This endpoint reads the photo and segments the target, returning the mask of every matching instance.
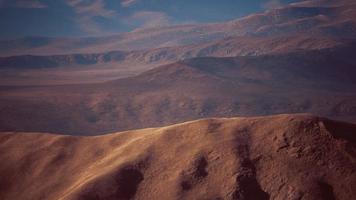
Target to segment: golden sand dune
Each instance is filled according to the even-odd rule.
[[[4,133],[0,135],[0,200],[73,199],[243,199],[356,199],[356,125],[347,124],[307,115],[280,115],[271,117],[251,118],[209,119],[196,121],[160,128],[145,129],[93,137],[77,137],[35,133],[31,134],[13,133]]]

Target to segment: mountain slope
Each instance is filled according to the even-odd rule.
[[[115,51],[103,53],[85,54],[70,54],[60,55],[40,56],[28,55],[4,57],[0,57],[0,68],[7,69],[37,69],[63,67],[69,68],[76,66],[100,65],[111,64],[115,69],[115,65],[125,64],[134,66],[139,65],[156,65],[175,62],[186,59],[198,57],[227,57],[251,55],[260,55],[280,53],[286,53],[304,50],[313,50],[324,49],[348,45],[356,40],[351,38],[346,39],[342,38],[322,37],[310,36],[306,34],[299,34],[285,37],[274,36],[258,37],[254,36],[246,37],[230,37],[220,40],[197,45],[190,45],[178,47],[170,47],[144,50],[134,51]]]
[[[261,36],[272,35],[282,35],[286,36],[290,34],[304,33],[316,35],[343,37],[356,37],[356,23],[355,18],[356,14],[356,4],[351,1],[324,1],[317,3],[319,1],[311,1],[311,3],[305,3],[293,4],[280,8],[266,11],[262,13],[254,14],[228,22],[207,24],[180,25],[156,28],[141,29],[130,32],[112,36],[87,38],[58,38],[30,37],[5,41],[0,41],[0,56],[24,55],[28,54],[39,55],[67,54],[80,53],[92,53],[105,52],[117,50],[127,51],[149,49],[160,47],[174,47],[186,45],[199,44],[220,40],[229,37],[235,37],[257,35]]]
[[[67,85],[59,86],[35,86],[1,87],[0,98],[0,131],[13,131],[52,132],[72,134],[98,134],[114,131],[166,125],[179,122],[207,117],[252,116],[285,113],[295,113],[306,112],[354,122],[356,118],[356,95],[355,91],[356,63],[353,55],[355,45],[344,47],[313,51],[304,51],[292,53],[260,56],[250,56],[231,58],[197,58],[159,67],[137,76],[98,84]]]
[[[252,55],[266,55],[271,54],[295,52],[295,51],[327,49],[340,47],[354,43],[356,39],[334,38],[330,37],[312,36],[305,34],[299,34],[286,37],[282,36],[250,37],[233,37],[198,45],[191,45],[179,47],[170,47],[154,49],[127,52],[123,51],[114,51],[105,53],[85,54],[75,54],[44,56],[16,56],[0,58],[0,68],[1,76],[0,85],[48,85],[59,84],[92,83],[105,81],[132,76],[142,73],[158,66],[196,57],[228,57]]]
[[[103,38],[52,39],[27,38],[22,41],[6,41],[0,42],[0,75],[0,85],[30,85],[67,84],[95,82],[101,82],[136,75],[160,65],[167,64],[190,58],[211,56],[216,57],[227,57],[251,55],[260,55],[291,52],[305,50],[314,50],[338,47],[356,41],[356,4],[347,1],[335,4],[328,0],[325,5],[312,0],[313,4],[294,4],[223,23],[188,25],[138,30],[120,35]],[[19,45],[24,43],[24,47],[16,47]],[[59,47],[47,47],[46,45],[53,46]],[[16,50],[19,53],[11,53]]]
[[[5,200],[26,199],[136,199],[262,199],[332,199],[347,200],[356,198],[356,176],[355,172],[356,162],[356,125],[347,124],[307,115],[282,115],[273,117],[255,118],[207,119],[159,128],[155,128],[111,134],[97,137],[82,137],[62,136],[34,133],[29,134],[13,133],[0,133],[0,157],[4,162],[0,166],[0,198]]]

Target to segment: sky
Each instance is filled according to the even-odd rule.
[[[235,19],[249,14],[277,7],[297,0],[0,0],[0,39],[6,39],[30,36],[67,37],[97,36],[108,35],[145,28],[158,27],[170,25],[198,23],[219,22]]]

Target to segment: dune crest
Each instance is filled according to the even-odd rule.
[[[35,133],[31,134],[11,133],[1,133],[0,138],[0,158],[3,163],[0,167],[0,199],[86,199],[241,199],[356,199],[356,125],[337,122],[308,115],[279,115],[270,117],[250,118],[236,118],[206,119],[159,128],[152,128],[91,137],[77,137]]]

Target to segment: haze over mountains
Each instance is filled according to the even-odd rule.
[[[59,55],[23,55],[0,58],[1,73],[0,108],[0,131],[16,131],[51,132],[73,134],[98,134],[131,129],[165,125],[206,117],[247,116],[305,112],[355,122],[356,118],[356,78],[356,60],[353,54],[356,48],[355,3],[346,1],[329,1],[325,4],[315,1],[308,1],[248,16],[241,19],[219,24],[187,25],[158,28],[144,29],[121,35],[121,39],[110,37],[110,45],[117,45],[123,49],[109,52],[86,53]],[[70,47],[61,38],[35,44],[30,49],[34,53],[41,48],[45,48],[54,41],[58,41],[71,52]],[[99,50],[95,46],[108,38],[77,39],[91,50]],[[81,48],[76,42],[70,41],[72,47]],[[126,48],[123,44],[128,41],[130,47]],[[167,45],[167,41],[174,41],[174,44]],[[205,40],[199,40],[200,36],[204,36]],[[16,44],[13,49],[18,50]]]
[[[164,125],[195,119],[208,117],[245,116],[265,115],[283,113],[303,113],[307,112],[355,122],[356,116],[356,96],[355,92],[356,84],[356,61],[352,56],[355,51],[355,44],[349,46],[330,49],[261,56],[253,56],[229,58],[197,58],[159,67],[137,76],[103,83],[75,85],[53,86],[2,87],[0,95],[0,130],[33,131],[78,134],[91,134]]]
[[[221,23],[175,25],[144,28],[116,35],[85,38],[63,38],[31,37],[0,41],[0,166],[0,199],[9,200],[45,199],[56,200],[205,199],[248,200],[345,200],[356,199],[356,3],[352,0],[310,0],[272,8],[264,12]],[[83,2],[87,9],[107,13],[102,0]],[[31,1],[33,6],[47,6],[41,1]],[[0,5],[17,5],[0,0]],[[83,1],[70,1],[74,6]]]
[[[169,27],[149,28],[107,37],[87,38],[54,38],[34,37],[0,42],[0,66],[2,74],[1,85],[23,84],[24,85],[80,83],[97,82],[136,75],[160,65],[172,63],[182,60],[197,57],[228,57],[246,55],[256,55],[292,52],[298,50],[310,50],[337,47],[354,41],[356,37],[356,6],[353,2],[341,1],[326,1],[330,3],[317,3],[317,0],[306,3],[292,4],[287,6],[223,23],[187,25],[178,25]],[[76,74],[75,79],[70,75]],[[338,4],[331,4],[331,2],[338,2]],[[99,73],[98,68],[103,69]]]
[[[355,36],[355,25],[356,5],[351,1],[337,1],[320,1],[323,3],[316,3],[319,1],[306,1],[310,3],[296,3],[280,8],[269,10],[263,13],[257,14],[253,14],[243,18],[221,23],[203,24],[181,25],[153,28],[140,29],[135,31],[106,37],[78,38],[57,38],[35,37],[29,37],[21,39],[10,40],[1,42],[1,55],[15,55],[34,54],[38,55],[80,53],[97,53],[118,50],[126,51],[188,45],[191,44],[199,44],[222,39],[229,37],[248,36],[254,35],[261,36],[271,35],[276,36],[300,33],[316,35],[323,34],[340,38]]]

